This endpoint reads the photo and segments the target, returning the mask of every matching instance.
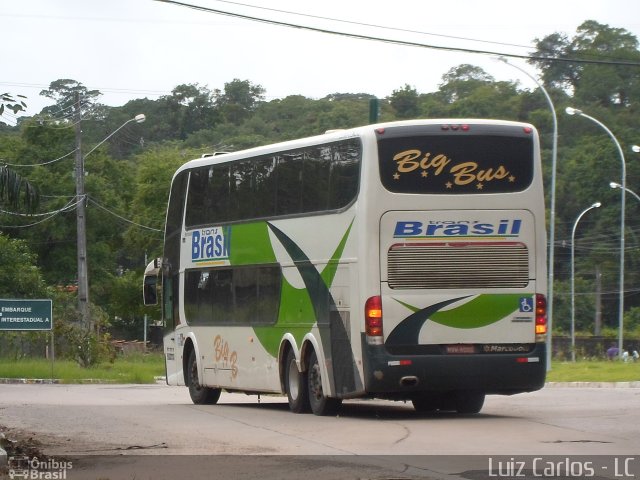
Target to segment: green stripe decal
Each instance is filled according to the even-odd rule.
[[[448,327],[464,329],[479,328],[493,324],[512,314],[519,309],[519,299],[524,296],[521,294],[492,294],[490,295],[480,295],[472,300],[458,307],[449,310],[434,312],[429,319],[434,322]]]
[[[251,228],[251,231],[243,231],[242,235],[234,232],[234,246],[232,263],[237,264],[247,263],[248,254],[252,262],[277,261],[269,237],[269,229],[283,246],[294,262],[305,284],[305,288],[295,288],[283,277],[279,315],[275,326],[255,326],[254,330],[261,344],[271,355],[277,356],[283,333],[290,332],[300,344],[305,334],[309,332],[314,324],[328,325],[331,310],[337,309],[329,290],[333,282],[351,230],[352,221],[321,274],[297,244],[287,235],[268,221],[252,225],[234,226],[234,230],[239,227]],[[245,246],[237,243],[238,237],[245,238]],[[262,245],[262,251],[256,251],[256,245]]]
[[[417,308],[399,300],[393,299],[413,312],[395,327],[389,335],[386,344],[393,345],[419,344],[419,332],[428,320],[450,328],[465,329],[479,328],[493,324],[518,311],[520,299],[526,295],[520,294],[487,294],[478,296],[462,305],[446,310],[444,308],[467,297],[454,298],[422,309]]]
[[[327,265],[321,274],[324,281],[327,286],[332,286],[334,278],[341,258],[353,224],[353,219],[332,256]]]

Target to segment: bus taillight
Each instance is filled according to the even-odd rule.
[[[545,296],[541,294],[536,294],[536,312],[535,325],[536,341],[545,341],[544,337],[547,332],[547,304]]]
[[[382,314],[382,302],[380,296],[374,296],[369,298],[368,298],[365,304],[365,330],[367,338],[367,343],[381,345],[383,341]]]

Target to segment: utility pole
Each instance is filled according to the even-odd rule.
[[[599,265],[596,265],[596,271],[595,275],[596,285],[595,311],[594,332],[594,336],[601,336],[602,320],[602,283],[601,278],[602,276]]]
[[[89,297],[87,251],[86,230],[86,199],[84,183],[85,176],[84,161],[82,150],[82,136],[80,95],[76,92],[74,100],[75,102],[75,116],[74,114],[76,148],[75,155],[75,167],[77,230],[77,247],[78,307],[83,325],[91,331],[93,327],[89,310]]]
[[[369,123],[371,124],[376,123],[378,122],[379,114],[379,102],[378,98],[374,97],[369,100]]]

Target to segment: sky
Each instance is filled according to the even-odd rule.
[[[421,93],[436,91],[446,71],[461,64],[478,65],[497,80],[518,80],[524,88],[535,87],[533,81],[516,68],[496,62],[493,55],[456,52],[353,38],[269,24],[205,12],[155,0],[0,0],[1,50],[0,92],[27,95],[27,115],[35,115],[52,101],[39,94],[55,80],[66,78],[81,82],[86,88],[103,92],[98,102],[118,107],[135,98],[156,99],[182,84],[197,84],[215,91],[234,79],[247,80],[266,89],[266,101],[297,94],[316,99],[334,93],[368,93],[383,98],[408,85]],[[424,44],[520,55],[531,53],[534,40],[559,31],[571,37],[586,19],[628,30],[640,39],[640,2],[636,0],[540,0],[525,2],[510,0],[465,0],[445,1],[423,0],[329,0],[309,2],[304,0],[183,0],[183,3],[321,29]],[[523,60],[514,58],[509,61],[535,76],[539,73]],[[11,113],[4,113],[2,120],[11,124]]]

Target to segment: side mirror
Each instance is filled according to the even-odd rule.
[[[144,305],[147,306],[157,305],[158,301],[158,276],[146,276],[146,274],[144,278],[143,293],[143,297]]]
[[[160,271],[161,259],[155,259],[147,265],[144,273],[143,286],[143,302],[145,306],[158,305],[158,283]]]

